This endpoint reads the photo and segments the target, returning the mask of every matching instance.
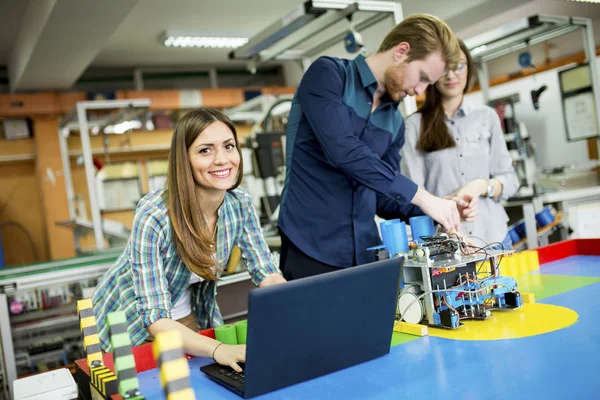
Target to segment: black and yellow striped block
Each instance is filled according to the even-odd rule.
[[[124,399],[133,400],[140,400],[144,399],[139,390],[139,381],[137,375],[134,356],[133,357],[131,346],[131,339],[127,327],[126,313],[122,311],[109,313],[107,316],[107,324],[109,328],[111,347],[113,348],[114,368],[118,383],[118,392]]]
[[[91,385],[107,399],[111,396],[118,393],[117,382],[117,377],[113,372],[103,365],[91,367],[90,372]]]
[[[86,357],[88,366],[95,366],[103,364],[101,348],[97,331],[96,321],[93,311],[91,298],[77,301],[77,310],[79,318],[81,331],[83,339],[83,344],[87,357]]]
[[[170,331],[168,332],[162,332],[157,335],[153,343],[153,354],[158,366],[161,381],[165,394],[166,400],[195,400],[195,393],[190,384],[190,371],[188,363],[183,351],[183,344],[181,334],[176,331]]]
[[[105,396],[100,393],[94,386],[90,384],[90,399],[93,400],[106,400]]]

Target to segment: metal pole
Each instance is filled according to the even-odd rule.
[[[479,63],[477,68],[478,78],[480,86],[483,95],[483,99],[484,105],[488,103],[490,99],[489,94],[489,75],[487,61],[482,59]]]
[[[306,72],[310,66],[312,61],[310,57],[303,57],[301,61],[302,61],[302,67],[304,72]]]
[[[596,58],[595,40],[591,20],[586,18],[584,19],[585,23],[583,27],[583,38],[585,54],[590,66],[590,74],[592,82],[592,90],[594,98],[596,114],[596,123],[597,129],[600,116],[600,85],[598,73],[598,64]]]
[[[68,128],[59,129],[58,136],[59,134],[59,145],[61,154],[61,158],[63,167],[63,175],[64,179],[67,198],[69,214],[69,219],[73,221],[76,217],[76,213],[74,191],[70,165],[70,160],[69,156],[68,149],[67,139],[65,134],[68,134]]]
[[[96,243],[96,250],[102,250],[105,248],[100,211],[97,200],[96,185],[92,156],[91,143],[90,143],[85,104],[77,103],[77,110],[82,146],[83,157],[89,196],[93,230]]]
[[[7,295],[4,293],[0,293],[0,337],[2,345],[4,365],[5,366],[4,371],[6,372],[4,385],[8,385],[9,392],[12,392],[12,383],[17,379],[16,365],[10,320],[8,309]]]
[[[144,90],[143,74],[141,69],[140,68],[136,68],[135,70],[134,68],[134,84],[135,90],[140,91]]]
[[[537,228],[535,214],[534,203],[527,203],[522,206],[524,216],[527,244],[527,249],[533,249],[538,247],[537,232]]]
[[[394,2],[393,5],[393,13],[394,21],[395,25],[399,24],[403,19],[403,13],[402,6],[400,2]]]
[[[209,73],[210,87],[213,88],[218,88],[218,84],[217,69],[215,68],[211,68],[209,69]]]
[[[422,266],[421,270],[423,281],[423,286],[422,288],[424,292],[428,292],[423,299],[423,303],[425,307],[425,313],[429,324],[434,326],[434,319],[433,315],[435,311],[434,308],[433,294],[431,292],[433,289],[431,280],[430,275],[430,270],[428,266]],[[425,257],[429,257],[428,252]]]

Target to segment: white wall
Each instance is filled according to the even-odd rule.
[[[527,17],[538,14],[585,17],[595,19],[600,18],[600,7],[598,4],[561,0],[523,0],[522,5],[515,7],[508,11],[499,13],[491,18],[485,18],[477,20],[465,21],[455,18],[449,22],[456,34],[463,39],[469,38],[504,24],[512,22],[520,18]]]
[[[551,60],[553,60],[578,53],[584,50],[582,34],[582,29],[574,32],[554,38],[549,41],[550,47],[548,54]],[[498,76],[513,73],[521,70],[518,60],[518,55],[526,50],[524,49],[519,51],[500,57],[489,62],[488,67],[490,77]],[[546,56],[544,42],[533,46],[528,49],[532,57],[532,61],[534,65],[543,65],[546,60]],[[600,43],[600,19],[592,20],[595,39],[595,43]]]
[[[516,118],[525,123],[537,150],[536,158],[539,166],[545,167],[568,164],[581,164],[589,160],[585,141],[567,142],[558,77],[558,70],[551,70],[490,88],[490,98],[495,98],[514,93],[520,93],[521,100],[516,109]],[[467,26],[453,27],[458,36],[465,39],[484,32],[490,29],[515,20],[537,14],[572,16],[586,17],[592,19],[595,41],[600,43],[600,5],[560,0],[536,0],[527,1],[511,10],[482,21],[475,21]],[[549,56],[551,60],[578,53],[583,50],[582,30],[550,40]],[[518,51],[488,62],[489,76],[491,77],[513,73],[519,71],[518,56],[522,51]],[[530,47],[533,64],[544,65],[546,56],[543,43]],[[549,87],[541,96],[539,110],[534,110],[531,99],[530,91],[545,84]],[[466,96],[465,102],[482,103],[482,94],[478,92]]]
[[[490,88],[490,98],[492,99],[516,93],[520,94],[520,102],[516,105],[515,116],[518,121],[524,122],[536,148],[536,159],[538,166],[545,167],[569,164],[582,164],[589,160],[586,141],[568,142],[566,134],[558,76],[559,69],[554,69],[496,86]],[[540,96],[540,108],[535,110],[532,103],[530,91],[545,84],[549,88]],[[465,95],[465,104],[483,104],[483,97],[481,91]]]

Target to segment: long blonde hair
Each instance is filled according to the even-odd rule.
[[[242,156],[235,127],[229,118],[217,109],[202,108],[188,113],[177,123],[172,139],[168,165],[167,188],[166,192],[168,204],[168,211],[173,235],[173,239],[177,253],[188,268],[196,274],[207,280],[213,280],[217,279],[213,266],[217,263],[213,256],[216,244],[207,225],[201,201],[196,190],[196,183],[194,179],[188,155],[188,149],[200,134],[211,124],[218,121],[225,123],[233,133],[237,150],[240,156],[240,161],[237,178],[230,190],[237,188],[241,183],[243,176],[243,169]]]

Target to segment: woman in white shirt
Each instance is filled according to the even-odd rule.
[[[460,63],[455,71],[449,71],[435,84],[428,87],[424,105],[406,120],[405,143],[402,149],[402,173],[419,185],[436,196],[479,196],[479,212],[473,221],[461,223],[461,234],[481,239],[487,243],[501,242],[506,249],[512,247],[507,226],[508,218],[500,200],[507,199],[516,193],[520,185],[507,149],[498,115],[493,109],[485,105],[467,106],[463,104],[464,94],[468,91],[475,71],[470,53],[463,42],[459,40],[461,51]]]

